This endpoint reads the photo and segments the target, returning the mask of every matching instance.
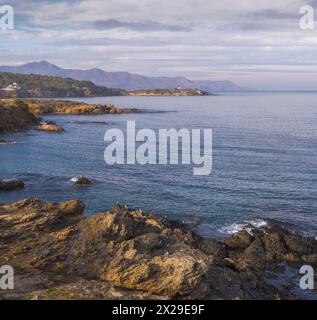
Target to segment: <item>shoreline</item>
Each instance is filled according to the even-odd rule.
[[[238,232],[220,241],[209,238],[203,238],[183,224],[164,218],[160,215],[131,209],[118,205],[105,212],[91,216],[84,216],[85,204],[78,200],[74,200],[57,203],[49,203],[34,199],[28,199],[0,206],[0,247],[4,257],[4,262],[15,267],[18,286],[15,292],[0,293],[0,299],[115,299],[119,297],[123,299],[289,299],[301,298],[292,293],[292,288],[277,289],[264,278],[269,273],[273,278],[283,273],[283,263],[299,270],[300,265],[309,264],[317,268],[317,240],[312,237],[306,237],[293,233],[278,225],[254,227],[250,224],[245,226]],[[32,115],[31,119],[38,119],[35,115],[56,115],[46,103],[49,112],[47,114],[36,105],[33,113],[24,105],[17,106],[18,112],[27,112]],[[98,108],[89,110],[88,115],[104,114]],[[78,116],[76,107],[70,114]],[[70,105],[84,105],[70,101]],[[63,112],[58,115],[67,115]]]
[[[297,268],[306,263],[317,267],[317,240],[296,235],[278,226],[245,229],[221,241],[201,237],[181,223],[167,219],[155,213],[131,209],[125,206],[115,205],[111,210],[88,217],[84,215],[85,205],[77,199],[58,203],[43,202],[37,199],[25,199],[12,204],[0,205],[0,242],[3,261],[17,269],[17,288],[12,292],[0,293],[3,299],[95,299],[149,299],[296,299],[291,288],[277,289],[264,278],[270,273],[272,279],[285,271],[282,263]],[[27,281],[28,287],[22,286]]]
[[[44,127],[41,123],[42,120],[40,116],[55,115],[90,115],[113,114],[135,113],[138,110],[134,108],[118,108],[111,104],[89,104],[81,102],[62,100],[49,100],[27,99],[0,99],[0,135],[3,134],[23,131],[33,127],[38,128],[44,131],[53,132],[63,132],[63,128],[58,127],[58,125],[54,123],[49,127]]]

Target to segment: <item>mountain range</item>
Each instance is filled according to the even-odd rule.
[[[109,72],[96,68],[87,70],[69,69],[64,69],[57,66],[46,61],[41,61],[39,62],[33,62],[17,66],[0,66],[0,71],[4,72],[26,74],[34,74],[61,77],[62,78],[71,78],[77,80],[81,80],[90,81],[99,86],[104,86],[110,88],[117,88],[129,90],[152,89],[197,88],[209,92],[234,91],[241,91],[245,90],[232,82],[227,80],[220,81],[198,80],[190,80],[183,77],[151,77],[125,72]]]

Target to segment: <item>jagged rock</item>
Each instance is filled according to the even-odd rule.
[[[229,255],[236,268],[243,269],[250,267],[254,267],[260,269],[264,269],[269,265],[284,262],[295,264],[298,264],[309,261],[315,264],[315,255],[317,255],[317,240],[314,238],[305,237],[291,233],[283,228],[278,226],[273,226],[270,228],[265,227],[258,229],[251,229],[252,236],[243,230],[225,240],[224,242],[229,251]]]
[[[9,179],[7,180],[0,180],[0,191],[11,191],[24,188],[25,186],[24,182],[20,180],[16,179]]]
[[[246,231],[247,230],[242,230],[242,231],[235,234],[231,237],[224,240],[224,244],[227,245],[225,246],[231,249],[244,249],[248,247],[252,242],[254,239],[255,238]]]
[[[41,123],[35,127],[36,130],[41,131],[51,132],[56,133],[60,133],[64,131],[64,129],[55,123],[53,122],[43,122]]]
[[[183,228],[181,224],[166,219],[158,215],[130,209],[117,205],[107,212],[87,217],[83,216],[84,204],[77,200],[60,203],[46,203],[36,199],[28,199],[9,205],[0,205],[0,231],[1,263],[11,265],[18,270],[18,275],[22,282],[28,282],[29,289],[20,287],[15,291],[8,293],[0,292],[0,298],[8,294],[17,298],[28,297],[34,299],[84,298],[95,299],[103,298],[142,299],[277,299],[289,297],[278,291],[263,279],[264,270],[268,262],[268,251],[281,250],[274,243],[267,246],[269,231],[253,232],[254,236],[250,245],[243,249],[246,245],[245,234],[235,238],[240,244],[228,246],[211,239],[205,239]],[[290,239],[291,233],[281,230],[278,236]],[[301,260],[315,260],[314,252],[307,256],[303,256]],[[316,242],[310,241],[310,253],[315,250]],[[292,253],[290,247],[284,245],[286,255]],[[272,256],[281,258],[282,251]]]

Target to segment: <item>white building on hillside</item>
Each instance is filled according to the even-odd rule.
[[[4,88],[2,88],[2,90],[7,91],[15,91],[20,89],[20,87],[17,83],[13,83]]]

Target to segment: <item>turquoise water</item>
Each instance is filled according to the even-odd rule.
[[[119,107],[135,107],[149,112],[119,115],[85,116],[48,116],[43,118],[62,124],[66,133],[54,134],[32,131],[27,134],[16,134],[3,137],[18,143],[0,145],[0,178],[21,178],[28,184],[24,190],[0,194],[0,203],[10,202],[29,197],[36,197],[50,201],[57,201],[78,198],[86,202],[86,215],[104,211],[117,202],[136,208],[158,212],[167,216],[189,222],[199,220],[200,224],[196,228],[201,234],[222,237],[225,232],[230,232],[246,221],[260,222],[273,219],[306,234],[317,235],[317,94],[271,94],[263,94],[208,97],[114,97],[86,99],[75,99],[95,103],[113,103]],[[138,128],[189,128],[213,128],[213,170],[210,176],[193,176],[192,166],[136,165],[106,165],[103,158],[106,145],[103,139],[106,128],[126,128],[126,120],[135,120]],[[79,175],[89,176],[95,183],[89,187],[79,188],[72,185],[69,179]],[[92,123],[94,121],[110,121],[109,125]],[[85,122],[80,124],[75,121]]]

